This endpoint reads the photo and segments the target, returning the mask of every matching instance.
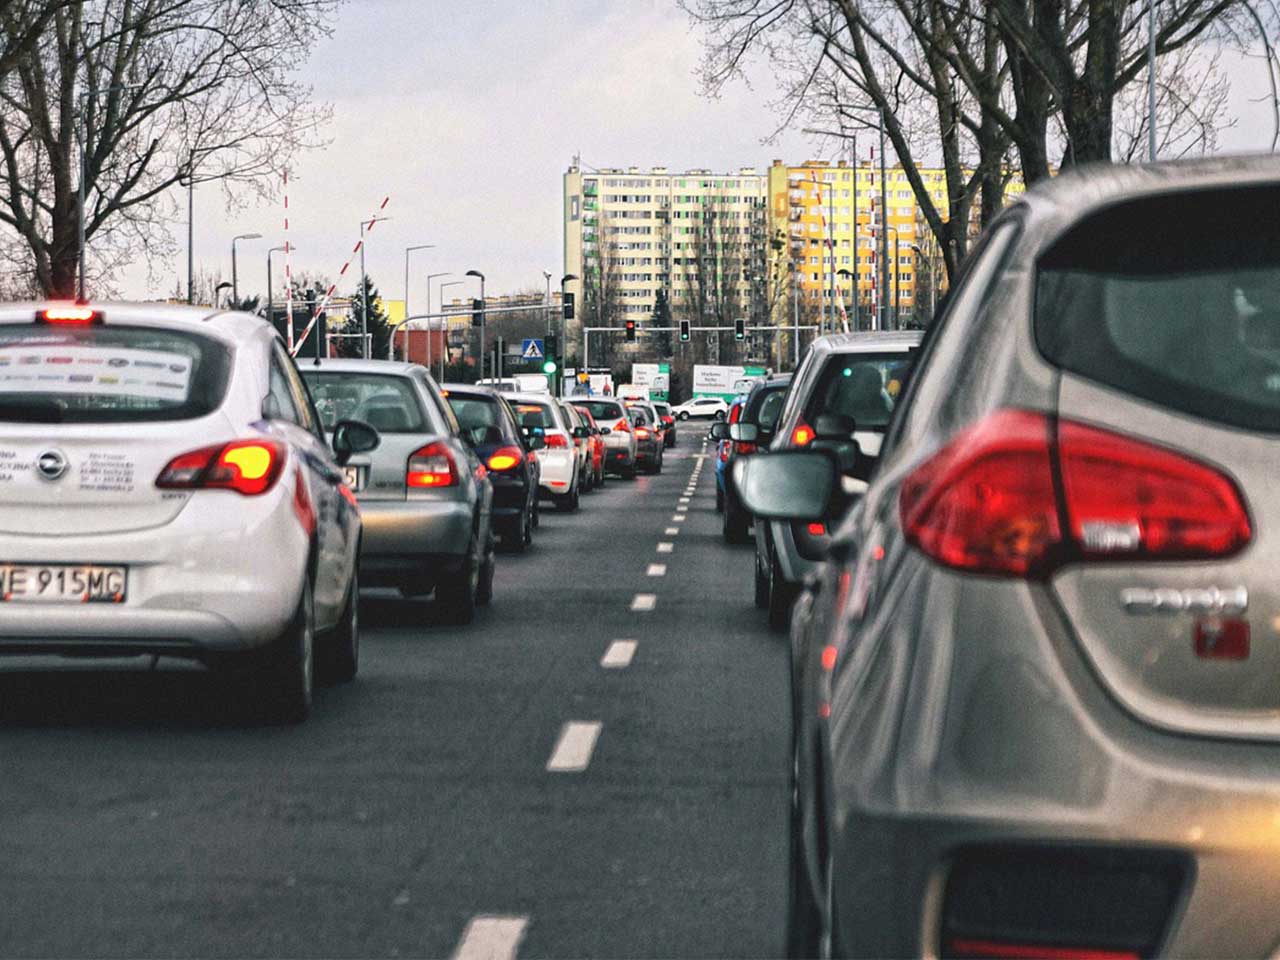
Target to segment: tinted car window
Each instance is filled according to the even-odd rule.
[[[606,420],[617,420],[622,418],[624,414],[621,405],[614,401],[579,399],[575,397],[573,401],[576,406],[587,409],[597,421]]]
[[[115,423],[192,419],[215,411],[226,395],[231,351],[216,340],[184,331],[126,326],[57,327],[42,325],[0,325],[0,420],[36,422]]]
[[[310,388],[315,404],[326,430],[331,430],[339,420],[354,419],[370,424],[381,433],[420,433],[428,430],[411,381],[401,376],[307,371],[302,373]]]
[[[1038,344],[1048,359],[1077,374],[1167,407],[1240,427],[1280,431],[1280,216],[1280,187],[1266,187],[1172,195],[1122,204],[1086,219],[1043,256],[1038,265],[1035,328]]]
[[[775,428],[781,413],[786,393],[785,388],[765,391],[757,409],[754,413],[754,420],[761,430],[772,432]]]
[[[811,425],[815,418],[824,414],[839,414],[852,417],[859,430],[883,430],[889,422],[896,401],[909,369],[910,361],[907,354],[837,354],[829,357],[805,409],[805,418]]]
[[[497,397],[478,395],[460,395],[452,390],[447,398],[459,426],[459,433],[477,444],[488,442],[500,442],[507,436],[504,428],[505,420],[500,406],[501,402]]]

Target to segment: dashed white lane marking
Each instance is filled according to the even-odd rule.
[[[656,605],[656,595],[649,593],[641,593],[635,595],[631,604],[630,610],[640,612],[651,611],[655,609]]]
[[[638,645],[636,640],[615,640],[610,644],[600,663],[601,667],[608,669],[621,669],[630,665]]]
[[[681,513],[679,513],[672,516],[671,522],[676,523],[681,523],[685,519],[686,515]]]
[[[647,568],[646,575],[650,577],[661,577],[666,575],[667,567],[663,564],[650,564]]]
[[[453,955],[453,960],[513,960],[528,924],[528,918],[521,916],[507,916],[477,915],[470,920]]]
[[[668,527],[664,529],[664,535],[670,536],[674,536],[678,535],[680,531],[678,527]]]
[[[686,504],[690,502],[690,497],[685,496],[678,499],[678,503],[682,504]]]
[[[674,548],[674,544],[670,542],[659,542],[657,545],[657,553],[672,553]]]
[[[569,721],[565,724],[547,765],[547,770],[553,772],[580,772],[586,770],[603,724],[599,722]]]

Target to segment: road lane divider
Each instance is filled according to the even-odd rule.
[[[685,514],[676,514],[671,517],[671,522],[676,523],[681,523],[685,518]]]
[[[656,595],[649,593],[639,593],[633,598],[630,609],[637,612],[648,612],[654,610],[656,606]]]
[[[453,960],[513,960],[528,924],[528,917],[517,916],[478,915],[470,920],[453,955]]]
[[[678,527],[667,527],[664,531],[664,535],[669,536],[674,536],[678,535],[680,531]]]
[[[636,640],[616,640],[611,642],[600,662],[601,667],[608,669],[621,669],[630,665],[638,645]]]
[[[551,772],[581,772],[587,769],[603,724],[596,721],[571,721],[565,723],[547,765],[547,770]]]
[[[668,541],[664,541],[657,544],[657,552],[665,554],[673,552],[674,544]]]
[[[666,575],[667,569],[666,564],[649,564],[647,568],[646,575],[650,577],[662,577]]]

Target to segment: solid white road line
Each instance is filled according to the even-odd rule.
[[[629,666],[637,648],[638,644],[636,640],[614,640],[609,646],[600,663],[601,667],[609,669],[620,669]]]
[[[528,925],[528,918],[520,916],[477,915],[470,920],[453,955],[453,960],[514,960],[520,942]]]
[[[656,605],[656,595],[648,593],[641,593],[634,596],[630,609],[633,611],[643,612],[655,610]]]
[[[668,527],[664,529],[664,535],[670,536],[674,536],[678,535],[680,531],[678,527]]]
[[[667,567],[663,564],[650,564],[647,568],[646,575],[650,577],[661,577],[666,575]]]
[[[657,553],[673,553],[674,544],[670,542],[659,542],[657,545]]]
[[[587,769],[596,743],[602,728],[602,723],[596,722],[570,721],[565,724],[547,765],[547,770],[553,772],[581,772]]]

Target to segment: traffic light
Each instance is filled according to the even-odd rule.
[[[741,340],[745,339],[745,320],[740,318],[734,320],[734,332],[735,340],[741,341]]]
[[[691,338],[690,321],[686,320],[681,320],[679,323],[679,338],[681,342],[688,342]]]
[[[564,292],[562,295],[563,319],[570,320],[574,319],[574,315],[575,295],[570,292]]]
[[[480,327],[484,325],[484,301],[479,298],[472,298],[472,327]]]
[[[625,338],[627,342],[634,342],[636,338],[636,321],[629,319],[625,321]]]

